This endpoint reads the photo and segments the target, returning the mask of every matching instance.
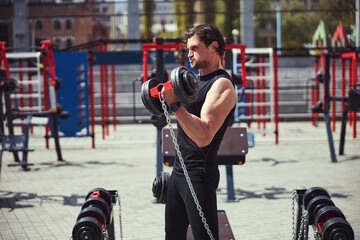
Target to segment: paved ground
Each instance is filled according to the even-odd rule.
[[[62,151],[65,162],[57,162],[53,144],[49,150],[45,149],[40,129],[30,138],[30,146],[36,150],[29,153],[29,162],[35,164],[30,171],[23,171],[18,167],[8,167],[8,163],[13,163],[13,156],[6,151],[3,155],[0,189],[0,239],[70,239],[72,230],[84,199],[89,190],[98,187],[118,191],[121,199],[121,211],[123,234],[123,239],[164,239],[164,204],[154,204],[151,190],[152,182],[156,174],[156,128],[152,125],[118,125],[116,133],[110,127],[110,135],[105,140],[101,139],[101,129],[97,127],[96,148],[91,149],[91,138],[61,139]],[[229,203],[222,200],[227,196],[225,166],[220,166],[221,180],[218,192],[218,208],[225,210],[236,239],[292,239],[292,201],[291,197],[293,190],[320,186],[327,189],[336,205],[343,211],[358,237],[360,236],[360,130],[357,131],[358,139],[352,139],[352,130],[348,127],[346,136],[345,155],[337,157],[339,163],[330,163],[330,155],[325,128],[322,122],[317,128],[306,122],[280,123],[280,143],[275,145],[272,125],[267,126],[269,130],[265,136],[255,129],[255,124],[247,131],[255,133],[255,147],[250,149],[244,166],[233,166],[235,195],[241,201]],[[116,239],[120,239],[118,206],[115,206],[115,225]],[[334,135],[335,148],[338,149],[340,125]],[[310,227],[310,239],[313,239],[313,231]],[[165,167],[165,171],[172,170]]]

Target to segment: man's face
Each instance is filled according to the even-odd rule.
[[[189,50],[188,56],[190,64],[192,69],[199,69],[207,67],[209,62],[210,52],[209,48],[206,47],[204,43],[200,41],[199,37],[195,34],[194,36],[188,39],[187,43],[187,47]]]

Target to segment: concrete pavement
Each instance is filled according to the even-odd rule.
[[[96,187],[100,187],[110,190],[117,190],[120,196],[123,239],[164,239],[164,204],[154,204],[151,189],[156,172],[156,128],[150,124],[136,124],[132,125],[118,125],[115,132],[110,126],[110,134],[105,140],[101,140],[101,127],[96,127],[96,149],[91,149],[91,138],[62,138],[61,143],[64,162],[57,162],[53,142],[48,150],[44,148],[43,129],[35,129],[35,134],[30,137],[30,145],[35,151],[29,153],[29,163],[35,163],[28,171],[22,171],[20,167],[7,167],[14,160],[10,152],[4,152],[3,157],[0,187],[0,239],[70,239],[72,230],[88,191]],[[248,131],[255,134],[255,147],[249,149],[245,164],[241,166],[233,166],[235,195],[240,202],[224,202],[227,192],[225,166],[220,166],[221,177],[218,193],[218,208],[225,210],[236,239],[258,240],[263,239],[292,239],[292,201],[291,197],[293,190],[321,186],[329,192],[333,201],[344,213],[355,232],[356,237],[360,237],[360,131],[357,131],[358,138],[353,140],[351,127],[347,128],[345,155],[341,156],[337,155],[338,163],[331,163],[328,143],[324,123],[320,122],[318,127],[311,126],[310,122],[280,122],[279,127],[279,145],[274,144],[273,126],[268,123],[266,134],[256,129],[255,123]],[[118,204],[115,208],[115,229],[116,239],[120,239],[119,214]],[[337,123],[337,131],[333,134],[336,151],[338,149],[341,123]],[[313,239],[313,231],[310,227],[310,239]],[[169,167],[164,167],[164,171],[171,171]]]

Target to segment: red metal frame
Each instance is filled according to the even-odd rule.
[[[341,56],[342,60],[344,58],[349,58],[353,61],[349,62],[349,88],[354,87],[357,83],[357,53],[355,52],[350,52],[346,53],[342,53]],[[356,115],[356,111],[349,111],[349,124],[351,124],[353,128],[353,138],[356,138],[356,120],[357,116]]]
[[[55,85],[55,62],[52,49],[51,48],[51,41],[49,40],[45,40],[40,43],[42,44],[39,48],[39,50],[41,50],[45,52],[42,59],[43,61],[43,78],[44,106],[44,111],[50,110],[49,109],[49,95],[48,90],[49,92],[48,84],[51,85]],[[45,126],[45,135],[47,136],[49,135],[50,129],[49,123],[48,122]],[[45,138],[46,144],[46,148],[49,149],[49,138],[47,137]],[[49,72],[49,76],[50,78],[48,83],[47,79],[48,81],[47,75],[48,77],[47,72]],[[52,106],[55,107],[55,112],[56,110],[56,106]]]
[[[30,97],[32,95],[32,85],[31,80],[32,82],[32,78],[31,69],[30,71],[31,65],[32,67],[31,61],[28,60],[28,82],[29,80],[28,89],[28,93]],[[33,108],[33,101],[32,97],[31,97],[28,98],[29,106],[29,112],[32,112],[33,111],[32,106]],[[33,125],[30,124],[30,133],[33,134]]]
[[[314,63],[314,68],[315,72],[314,74],[315,78],[314,83],[314,87],[315,87],[313,91],[312,92],[312,106],[316,104],[319,100],[319,83],[317,79],[317,73],[319,70],[319,66],[318,59],[317,57]],[[311,116],[312,121],[312,125],[315,126],[318,121],[319,117],[318,113],[312,113]]]
[[[111,72],[112,94],[112,105],[113,123],[113,128],[115,132],[116,130],[116,126],[117,122],[116,115],[116,82],[115,69],[115,65],[111,65]]]
[[[261,84],[261,89],[263,90],[262,95],[262,99],[263,107],[262,105],[263,125],[263,129],[265,130],[266,128],[266,94],[265,89],[266,91],[266,82],[265,77],[266,73],[265,64],[265,59],[263,56],[261,59],[262,66],[261,67],[261,77],[262,75]],[[264,131],[263,135],[265,136],[266,135],[265,131]]]
[[[255,72],[256,78],[255,86],[256,90],[256,100],[257,106],[256,106],[257,124],[259,130],[261,127],[260,114],[261,109],[260,105],[261,99],[260,88],[260,68],[258,65],[256,68],[256,74]]]
[[[273,55],[274,73],[274,90],[273,88],[274,94],[274,115],[275,133],[275,144],[277,144],[279,143],[279,139],[278,122],[279,122],[278,115],[278,60],[277,51],[273,51]]]
[[[106,112],[105,107],[106,109],[105,90],[105,75],[107,74],[105,71],[104,65],[100,65],[100,91],[101,113],[101,117],[102,135],[102,139],[105,139],[106,131],[105,123],[106,119]],[[99,50],[100,52],[104,51],[104,46],[103,42],[99,42]]]
[[[2,67],[3,66],[7,73],[7,79],[11,78],[10,77],[9,69],[9,65],[8,61],[6,57],[6,52],[7,48],[6,47],[6,42],[0,42],[0,67]]]
[[[19,91],[21,96],[20,97],[20,112],[23,112],[24,102],[24,88],[22,83],[23,81],[23,62],[20,58],[19,63],[19,83],[20,81]],[[21,132],[24,133],[24,126],[23,119],[21,119]]]
[[[94,83],[93,64],[93,53],[89,53],[88,58],[89,56],[89,94],[90,112],[90,120],[91,130],[92,144],[92,148],[95,148],[95,117],[94,98]]]
[[[331,65],[331,87],[332,85],[331,92],[331,96],[334,97],[335,97],[336,93],[336,88],[335,71],[335,60],[336,59],[332,58]],[[332,131],[335,132],[336,126],[336,103],[337,102],[333,101],[331,103],[331,108],[332,114],[331,118],[332,124]]]
[[[142,45],[143,51],[143,83],[147,81],[148,79],[148,59],[149,51],[152,50],[160,49],[167,50],[179,50],[183,48],[185,48],[184,47],[183,43],[176,43],[172,44],[166,43],[162,44],[152,43],[147,43],[149,44],[144,44]]]

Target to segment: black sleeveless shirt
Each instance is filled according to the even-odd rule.
[[[195,142],[187,136],[179,123],[177,124],[178,132],[178,137],[177,139],[180,149],[183,158],[188,172],[192,175],[204,174],[205,172],[209,173],[218,169],[217,160],[217,153],[223,137],[231,119],[232,119],[235,105],[226,118],[224,122],[209,145],[200,149]],[[199,86],[199,90],[197,100],[190,104],[183,104],[186,110],[190,113],[200,117],[200,113],[206,97],[206,95],[215,81],[220,78],[226,78],[232,81],[230,75],[223,69],[219,69],[214,72],[203,76],[198,76]],[[178,174],[184,174],[181,165],[177,156],[174,165],[174,171]]]

